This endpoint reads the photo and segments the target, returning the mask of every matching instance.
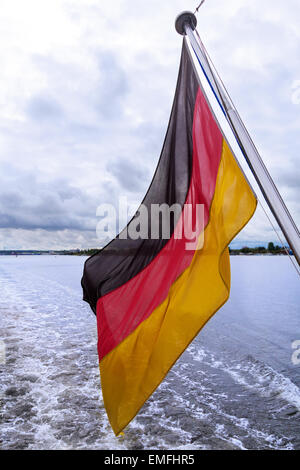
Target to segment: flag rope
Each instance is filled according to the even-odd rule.
[[[201,6],[204,4],[205,0],[202,0],[196,9],[194,13],[195,14],[197,14]]]

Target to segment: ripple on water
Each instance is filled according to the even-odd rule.
[[[291,380],[248,354],[235,361],[223,354],[221,360],[197,339],[191,345],[126,430],[124,437],[117,438],[113,435],[107,419],[101,395],[97,351],[97,337],[95,319],[81,299],[80,288],[76,291],[29,268],[25,274],[16,270],[11,274],[0,271],[0,286],[4,301],[1,307],[1,338],[5,338],[7,354],[6,366],[0,365],[0,394],[1,406],[0,419],[2,448],[7,449],[242,449],[287,449],[300,447],[298,435],[300,394],[298,388]],[[64,258],[64,263],[76,263],[73,259]],[[78,264],[78,278],[83,266]],[[60,258],[56,258],[58,270]]]

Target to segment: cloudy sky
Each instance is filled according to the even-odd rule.
[[[150,182],[157,163],[167,125],[176,83],[182,38],[174,30],[174,19],[181,10],[194,10],[198,2],[189,0],[105,1],[93,0],[1,0],[0,43],[0,249],[51,249],[96,247],[102,244],[96,238],[97,210],[99,204],[116,202],[121,195],[134,204],[141,200]],[[300,224],[300,4],[298,0],[207,0],[198,15],[198,29],[208,50],[285,201],[297,223]],[[259,208],[255,217],[238,238],[243,241],[277,241],[268,221]]]

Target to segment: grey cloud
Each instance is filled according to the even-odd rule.
[[[120,65],[115,55],[112,51],[100,51],[97,53],[97,57],[99,76],[99,83],[97,88],[92,93],[91,97],[94,98],[94,103],[97,109],[102,115],[103,117],[111,119],[118,116],[122,113],[122,101],[129,88],[128,79],[127,75]]]
[[[60,106],[55,100],[49,96],[33,96],[29,101],[26,108],[29,115],[34,119],[39,121],[48,120],[46,121],[52,120],[56,120],[61,118],[63,114],[62,108]]]
[[[125,189],[129,191],[137,192],[143,190],[145,186],[145,182],[147,181],[148,172],[146,168],[144,168],[136,163],[130,161],[124,160],[119,160],[108,164],[107,169],[111,174],[115,176],[121,186]]]
[[[0,228],[14,228],[31,230],[35,229],[58,230],[73,229],[81,231],[90,230],[94,229],[96,224],[95,210],[97,204],[80,189],[72,186],[69,182],[63,179],[49,180],[46,182],[27,171],[23,172],[12,167],[6,169],[7,181],[2,186],[0,190]]]
[[[23,229],[0,229],[0,245],[6,249],[40,249],[49,250],[47,249],[59,250],[69,248],[77,249],[89,247],[101,247],[101,242],[97,239],[95,230],[82,232],[74,229],[70,230],[69,229],[53,231],[50,231],[43,229],[25,230]]]
[[[88,74],[87,70],[81,68],[77,63],[67,62],[63,63],[52,57],[45,57],[37,55],[32,56],[32,62],[34,67],[43,74],[48,84],[46,90],[36,97],[32,97],[28,106],[28,111],[33,118],[46,117],[61,117],[64,113],[65,123],[69,127],[77,126],[79,130],[88,134],[105,122],[121,116],[123,112],[124,99],[128,93],[130,76],[120,63],[119,59],[113,50],[101,49],[90,50],[89,60],[93,60],[94,64],[93,73]],[[85,117],[94,110],[99,115],[100,123],[95,120],[92,125],[86,123]],[[50,93],[53,98],[49,99]]]
[[[14,192],[10,191],[1,194],[1,205],[7,209],[12,210],[21,205],[22,203],[22,199],[20,195]]]
[[[300,172],[299,168],[295,169],[282,168],[278,168],[276,174],[282,186],[285,186],[291,189],[296,189],[297,191],[295,194],[297,202],[298,200],[299,202],[300,190]]]

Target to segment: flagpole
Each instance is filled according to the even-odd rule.
[[[295,256],[300,267],[300,236],[299,231],[279,192],[262,159],[241,118],[207,54],[199,35],[199,41],[195,35],[197,20],[195,16],[192,12],[183,12],[176,18],[175,27],[179,34],[187,36],[207,80],[224,114],[239,145],[249,167],[254,176],[265,199]],[[197,73],[199,82],[201,83],[200,77]]]

